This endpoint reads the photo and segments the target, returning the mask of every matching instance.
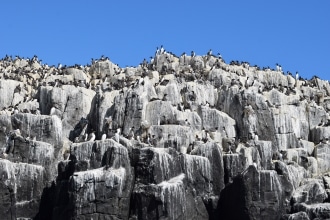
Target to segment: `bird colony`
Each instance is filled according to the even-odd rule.
[[[2,219],[167,219],[318,219],[330,218],[330,143],[330,84],[316,76],[309,80],[282,70],[281,65],[277,64],[273,68],[252,66],[247,62],[233,61],[226,63],[220,54],[214,56],[211,49],[206,55],[197,55],[193,50],[188,56],[185,52],[179,57],[160,46],[149,60],[145,59],[136,67],[121,68],[104,56],[92,60],[90,64],[69,66],[60,64],[53,66],[45,64],[36,56],[30,59],[7,56],[0,60],[0,214]]]

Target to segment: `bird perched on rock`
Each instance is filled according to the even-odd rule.
[[[17,107],[14,107],[13,115],[14,114],[18,114],[19,112]]]
[[[280,67],[278,63],[276,63],[276,71],[280,71]]]
[[[168,101],[167,95],[166,92],[163,96],[162,102],[163,101]]]
[[[114,136],[114,140],[119,143],[120,135],[120,128],[118,128],[117,131]]]
[[[112,116],[108,116],[110,117],[105,117],[104,121],[105,119],[105,125],[109,128],[111,128],[112,124]]]
[[[71,150],[67,149],[63,152],[63,159],[65,160],[69,160],[70,155],[70,151]]]
[[[259,140],[259,138],[257,134],[257,132],[255,132],[254,135],[254,140],[257,141]]]
[[[127,138],[130,140],[134,139],[134,126],[130,128]]]
[[[102,141],[106,140],[107,136],[105,133],[104,133],[101,138],[101,142]]]
[[[137,140],[138,144],[141,144],[140,136],[137,136]]]
[[[154,64],[154,59],[151,55],[149,58],[150,58],[150,63],[151,65]]]
[[[74,143],[79,143],[80,142],[80,138],[78,137],[77,136],[74,140]]]
[[[145,120],[141,122],[141,127],[144,129],[148,129],[151,125],[147,120]]]
[[[178,109],[179,111],[183,111],[184,113],[185,109],[184,104],[182,102],[178,104]]]
[[[165,50],[164,51],[163,45],[161,45],[160,52],[160,54],[164,54]]]
[[[54,107],[52,107],[50,111],[50,115],[55,115],[56,111],[56,108]]]
[[[21,91],[21,87],[19,83],[14,90],[14,93],[20,93]]]
[[[93,130],[89,135],[88,140],[89,141],[94,141],[95,139],[95,134]]]
[[[273,107],[275,106],[268,100],[264,101],[267,103],[267,106],[272,108]]]
[[[322,118],[321,121],[318,125],[318,126],[323,127],[325,124]]]
[[[190,126],[190,124],[188,120],[189,119],[185,119],[184,124],[186,126]]]

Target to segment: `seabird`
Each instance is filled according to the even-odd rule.
[[[323,127],[325,124],[322,118],[321,121],[318,125],[319,126]]]
[[[266,100],[266,102],[269,108],[270,106],[271,108],[275,106],[271,103],[270,102],[269,100]]]
[[[105,124],[109,127],[107,128],[111,128],[112,122],[112,117],[110,114],[110,116],[105,118]]]
[[[278,63],[276,63],[276,71],[279,71],[280,69],[280,65],[279,67]]]
[[[144,129],[148,129],[151,125],[147,120],[145,120],[141,122],[141,127]]]
[[[70,152],[67,148],[63,153],[63,159],[65,160],[69,160],[70,154]]]
[[[163,96],[162,102],[163,101],[168,101],[166,92]]]
[[[161,45],[160,52],[160,54],[163,54],[165,51],[163,47],[163,45]]]
[[[140,145],[141,143],[140,136],[137,136],[137,141]]]
[[[14,90],[14,93],[20,93],[21,91],[21,87],[19,83]]]
[[[297,81],[298,79],[299,81],[299,75],[297,70],[295,77]]]
[[[120,132],[120,128],[118,128],[116,133],[115,134],[114,138],[116,142],[120,143],[119,142]]]
[[[50,111],[50,115],[55,115],[55,111],[56,111],[55,107],[52,107]]]
[[[79,143],[80,142],[80,138],[78,137],[77,136],[74,140],[74,143]]]
[[[102,141],[106,140],[107,136],[105,133],[104,133],[101,138],[101,142]]]
[[[150,57],[150,64],[153,64],[154,63],[154,59],[151,55]]]
[[[210,49],[207,54],[209,56],[213,55],[212,54],[212,50]]]
[[[128,135],[128,139],[130,140],[134,139],[134,126],[130,128]]]
[[[14,107],[13,115],[14,114],[18,114],[19,112],[17,107]]]
[[[257,132],[255,132],[254,136],[254,140],[257,141],[259,140],[259,138],[257,134]]]
[[[186,112],[185,111],[184,104],[181,102],[180,104],[179,102],[178,109],[180,111]]]
[[[95,134],[93,130],[89,135],[89,137],[88,141],[94,141],[95,139]]]
[[[191,51],[191,57],[195,57],[195,52],[193,51]]]

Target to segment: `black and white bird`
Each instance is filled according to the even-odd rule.
[[[56,108],[54,107],[52,107],[50,111],[50,115],[55,115],[56,111]]]
[[[257,141],[259,140],[259,138],[257,134],[257,132],[255,132],[254,136],[254,140]]]
[[[107,136],[105,133],[104,133],[101,138],[101,142],[102,141],[106,140]]]
[[[267,103],[268,107],[272,107],[271,108],[275,106],[268,100],[264,101]]]
[[[163,45],[161,45],[160,52],[160,54],[164,54],[165,50],[164,51]]]
[[[162,101],[168,101],[168,98],[166,92],[163,96]]]
[[[89,134],[85,133],[83,141],[86,142],[88,139],[88,135]]]
[[[276,71],[280,71],[280,67],[278,63],[276,63]]]
[[[212,50],[210,49],[207,54],[209,56],[213,55],[212,54]]]
[[[321,121],[318,125],[318,126],[323,127],[325,124],[322,118]]]
[[[95,133],[93,130],[88,136],[88,141],[95,141]]]
[[[151,55],[150,58],[150,64],[154,64],[154,59]]]
[[[141,143],[140,136],[137,136],[137,141],[140,145]]]
[[[128,134],[128,138],[129,140],[133,140],[134,138],[134,127],[135,126],[131,127]]]
[[[118,128],[116,134],[115,132],[114,140],[119,143],[120,133],[120,128]]]

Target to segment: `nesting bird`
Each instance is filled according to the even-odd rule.
[[[129,131],[128,136],[127,136],[129,140],[130,140],[134,139],[134,127],[135,126],[131,127]]]
[[[161,45],[160,52],[160,54],[164,54],[164,50],[165,51],[163,47],[163,45]]]
[[[120,130],[121,132],[120,128],[118,128],[116,134],[115,132],[114,140],[119,143],[120,137]]]
[[[95,139],[95,135],[94,131],[90,133],[89,136],[88,141],[94,141]]]
[[[101,138],[101,142],[102,141],[106,140],[107,136],[105,133],[104,133]]]

